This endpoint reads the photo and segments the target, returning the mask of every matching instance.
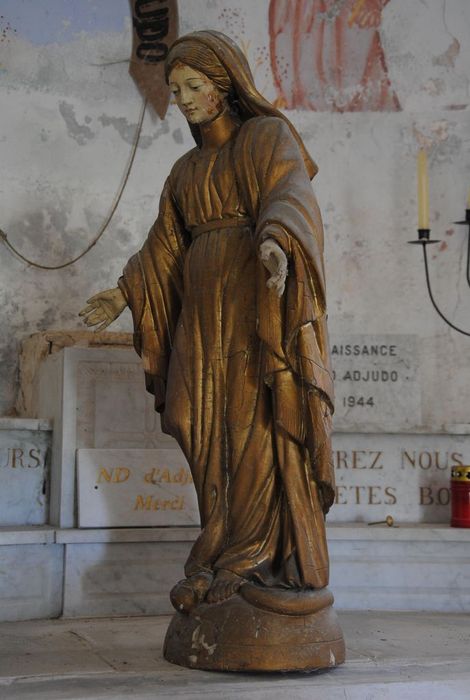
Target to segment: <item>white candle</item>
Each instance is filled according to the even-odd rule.
[[[418,187],[418,229],[429,229],[429,182],[427,164],[427,155],[425,149],[418,150],[417,163]]]

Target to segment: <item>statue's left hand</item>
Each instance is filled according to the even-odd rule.
[[[275,240],[271,238],[267,238],[260,246],[259,253],[261,260],[271,275],[267,282],[267,287],[274,289],[279,297],[283,295],[288,269],[288,262],[285,253]]]

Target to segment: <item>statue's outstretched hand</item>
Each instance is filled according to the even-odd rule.
[[[102,331],[114,321],[122,312],[127,305],[126,301],[123,294],[119,288],[112,288],[98,293],[87,300],[87,306],[82,309],[78,314],[83,317],[84,323],[88,326],[92,326],[99,325],[94,331]]]
[[[259,252],[261,260],[271,275],[267,282],[267,288],[274,288],[279,298],[283,294],[287,277],[288,265],[287,257],[282,249],[275,240],[271,238],[267,238],[260,246]]]

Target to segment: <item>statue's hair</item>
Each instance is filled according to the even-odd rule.
[[[186,65],[204,74],[208,78],[221,90],[226,93],[230,93],[233,89],[229,75],[213,50],[194,40],[188,39],[187,41],[175,44],[170,50],[165,63],[165,76],[168,84],[170,74],[173,68],[179,64]]]
[[[230,38],[219,32],[211,30],[205,30],[192,33],[178,38],[171,47],[165,62],[165,75],[168,83],[171,70],[178,64],[186,65],[202,73],[220,89],[227,94],[230,107],[238,116],[242,122],[257,116],[272,116],[281,119],[287,124],[301,151],[308,174],[312,179],[318,168],[306,149],[300,136],[291,122],[284,114],[262,96],[256,88],[248,62],[242,51]],[[197,145],[201,146],[200,130],[198,124],[189,124],[190,128]]]

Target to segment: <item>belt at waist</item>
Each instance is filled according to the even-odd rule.
[[[191,229],[191,233],[193,240],[205,232],[221,229],[239,227],[251,226],[253,222],[249,217],[233,217],[231,218],[215,219],[196,226]]]

